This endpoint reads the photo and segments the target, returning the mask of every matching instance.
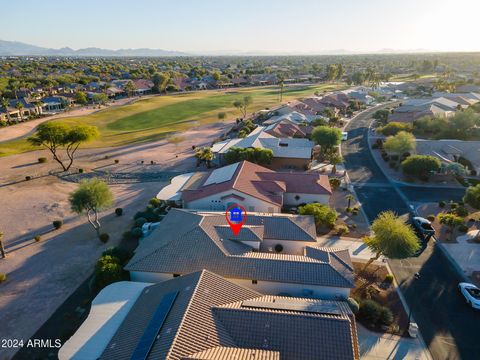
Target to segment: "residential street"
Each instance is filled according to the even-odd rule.
[[[457,286],[462,280],[438,247],[431,241],[426,249],[419,257],[398,261],[388,261],[409,305],[413,310],[413,315],[419,326],[423,337],[434,359],[478,359],[480,348],[479,336],[480,332],[480,314],[467,306],[458,291]],[[444,200],[459,200],[463,194],[463,189],[429,189],[420,187],[400,185],[390,182],[383,174],[371,155],[367,145],[367,137],[371,114],[378,109],[372,109],[361,114],[351,121],[347,128],[349,140],[343,143],[342,151],[349,176],[369,221],[373,221],[377,214],[385,210],[392,210],[400,215],[408,213],[410,203]],[[411,281],[415,272],[419,272],[421,276],[412,286]]]

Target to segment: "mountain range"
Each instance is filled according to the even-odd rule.
[[[142,48],[132,49],[121,49],[115,50],[92,47],[79,49],[75,50],[71,48],[67,47],[56,49],[37,46],[20,42],[0,40],[0,56],[40,56],[103,57],[156,57],[179,56],[193,56],[197,55],[218,56],[241,56],[296,55],[335,55],[364,54],[368,53],[375,54],[425,53],[433,51],[422,49],[405,50],[385,49],[376,51],[366,52],[341,49],[333,50],[327,50],[319,52],[280,52],[258,51],[225,50],[219,51],[207,51],[203,52],[189,53],[159,49]]]
[[[139,49],[125,49],[111,50],[92,47],[75,50],[68,47],[65,47],[57,49],[41,47],[16,41],[8,41],[0,40],[0,56],[81,56],[89,57],[94,56],[102,57],[113,56],[121,57],[119,56],[150,56],[154,57],[165,56],[186,56],[190,54],[181,52],[158,49],[141,48]]]

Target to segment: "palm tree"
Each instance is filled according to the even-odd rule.
[[[9,105],[9,103],[8,99],[4,98],[2,98],[1,104],[2,102],[2,107],[5,109],[7,117],[7,120],[8,124],[11,124],[11,118],[10,113],[8,109]]]
[[[347,209],[350,209],[351,207],[351,201],[352,201],[356,198],[351,194],[349,194],[345,196],[345,198],[348,202]]]
[[[23,120],[23,110],[24,106],[21,102],[17,102],[15,106],[16,108],[19,112],[20,118],[22,122]]]

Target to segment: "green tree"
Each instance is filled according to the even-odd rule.
[[[384,148],[387,153],[396,154],[400,155],[407,152],[413,152],[416,148],[416,140],[414,136],[410,133],[402,131],[397,134],[389,137],[385,140],[384,144]]]
[[[338,73],[338,66],[335,64],[328,64],[326,68],[326,77],[328,81],[332,81],[336,79],[337,79]]]
[[[417,177],[423,179],[428,179],[431,173],[437,172],[440,170],[441,164],[440,160],[435,157],[427,155],[414,155],[409,157],[401,163],[402,170],[405,175]]]
[[[475,209],[480,210],[480,184],[476,184],[478,185],[468,187],[463,198],[463,201],[471,206]]]
[[[214,157],[215,157],[213,152],[212,151],[211,147],[204,147],[200,149],[199,149],[195,152],[195,156],[197,160],[197,165],[198,167],[201,163],[205,162],[207,168],[211,168],[211,161],[213,161]]]
[[[381,110],[377,110],[373,115],[373,118],[380,122],[380,123],[385,124],[387,123],[388,117],[390,113],[390,110],[384,109],[379,109]]]
[[[81,91],[78,91],[75,95],[75,100],[77,104],[82,105],[86,105],[88,102],[87,97],[85,93]]]
[[[456,227],[457,227],[464,224],[464,219],[461,217],[452,213],[439,213],[438,217],[440,224],[446,225],[449,229],[449,230],[453,238],[453,233]]]
[[[95,230],[99,238],[101,225],[98,218],[98,212],[109,208],[113,203],[113,195],[108,186],[107,183],[97,178],[87,180],[83,180],[79,185],[77,189],[70,194],[69,200],[72,211],[78,214],[86,214],[88,219],[88,220]]]
[[[386,136],[392,136],[396,135],[400,132],[402,131],[407,132],[411,132],[412,131],[412,127],[411,125],[407,123],[395,122],[389,122],[389,123],[382,127],[377,130],[379,132]]]
[[[212,74],[212,78],[216,81],[219,81],[221,77],[221,76],[220,72],[216,71],[215,70]]]
[[[219,120],[224,120],[226,117],[226,113],[224,112],[219,112],[218,115],[217,114]]]
[[[246,116],[248,107],[252,104],[253,100],[251,96],[249,95],[240,100],[236,100],[233,102],[233,106],[239,110],[242,115],[243,118],[247,117]]]
[[[7,121],[10,125],[11,123],[11,118],[10,113],[8,107],[9,109],[9,103],[8,99],[4,98],[2,98],[1,102],[2,106],[5,110],[7,117]]]
[[[391,259],[401,259],[409,257],[413,255],[419,250],[420,246],[418,239],[413,229],[391,211],[387,211],[379,214],[372,224],[373,235],[364,238],[364,242],[375,255],[365,264],[364,271],[372,262],[376,260],[382,255]]]
[[[319,126],[314,128],[311,137],[313,141],[317,144],[321,146],[322,151],[323,155],[327,153],[327,151],[331,151],[334,147],[339,145],[341,141],[342,137],[342,133],[340,129],[326,126]]]
[[[93,95],[92,99],[93,103],[97,104],[101,104],[103,105],[107,103],[108,101],[108,97],[106,94],[102,93],[97,93]]]
[[[37,128],[37,131],[34,136],[27,139],[32,144],[38,146],[42,146],[48,149],[53,154],[53,159],[61,165],[64,171],[69,170],[73,163],[76,152],[81,144],[92,140],[98,137],[99,133],[97,127],[83,124],[71,125],[58,121],[51,121],[40,124]],[[60,156],[60,150],[64,150],[68,159],[66,165]]]
[[[18,111],[19,111],[19,115],[22,121],[23,121],[23,110],[24,106],[21,102],[17,102],[15,106]]]
[[[109,285],[115,282],[125,280],[129,277],[123,269],[121,265],[120,261],[117,257],[109,255],[103,255],[97,262],[95,266],[95,283],[98,291]]]
[[[153,89],[156,93],[160,93],[166,91],[167,86],[170,80],[170,77],[168,73],[158,72],[153,75],[152,81],[154,85]]]
[[[124,91],[126,92],[128,97],[132,97],[135,90],[135,87],[132,81],[128,81],[125,85],[124,87]]]
[[[334,227],[338,216],[337,212],[326,205],[318,203],[311,203],[299,207],[298,211],[300,215],[312,215],[314,218],[317,230],[318,232],[323,226],[327,226],[330,228]]]
[[[350,209],[351,207],[351,201],[354,201],[355,199],[355,197],[351,194],[346,195],[345,197],[348,202],[347,209]]]
[[[337,152],[339,151],[332,151],[328,153],[327,153],[325,157],[325,161],[326,159],[332,166],[331,174],[335,174],[337,169],[336,168],[337,165],[343,163],[343,159],[341,155]]]

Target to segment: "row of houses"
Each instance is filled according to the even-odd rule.
[[[348,250],[322,247],[317,238],[315,221],[312,216],[286,214],[281,212],[286,208],[312,202],[328,204],[332,193],[328,176],[316,173],[274,170],[303,166],[310,162],[313,144],[305,138],[310,125],[292,120],[280,119],[258,127],[244,139],[231,139],[215,144],[213,149],[220,160],[219,167],[211,170],[187,173],[174,177],[169,184],[159,191],[157,198],[174,206],[157,226],[152,226],[141,240],[133,256],[124,268],[130,275],[131,282],[115,283],[103,289],[93,302],[89,316],[77,332],[64,345],[59,353],[59,359],[137,359],[360,359],[355,319],[347,300],[354,285],[354,270]],[[268,168],[245,161],[221,167],[222,155],[232,147],[258,147],[272,149],[275,161]],[[243,206],[249,215],[236,236],[226,222],[225,210],[233,205]],[[305,115],[290,108],[291,119]]]
[[[413,99],[408,99],[402,102],[401,106],[397,107],[389,117],[388,120],[391,121],[406,123],[412,123],[416,120],[426,116],[445,117],[451,117],[458,111],[480,102],[480,94],[472,92],[466,93],[453,93],[437,92],[432,94],[433,97]]]

